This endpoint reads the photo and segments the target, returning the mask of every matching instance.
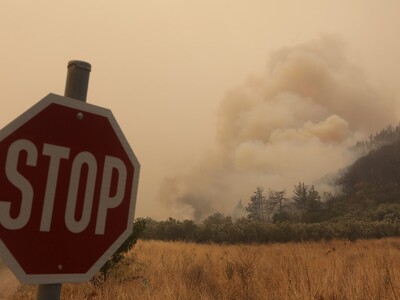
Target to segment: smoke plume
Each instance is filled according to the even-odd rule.
[[[273,189],[287,189],[289,196],[298,180],[312,185],[322,177],[348,165],[354,158],[347,149],[354,141],[386,126],[395,121],[394,101],[375,89],[368,82],[362,71],[347,60],[343,43],[335,38],[323,37],[316,40],[293,47],[282,49],[272,54],[263,75],[249,77],[243,85],[228,92],[220,104],[217,116],[217,140],[214,147],[205,156],[200,164],[187,173],[174,176],[165,180],[160,191],[160,198],[176,211],[174,217],[201,219],[215,212],[230,213],[241,198],[245,204],[257,185]],[[317,190],[327,188],[317,185]]]

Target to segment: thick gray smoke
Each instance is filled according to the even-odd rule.
[[[245,204],[257,185],[273,189],[287,189],[289,196],[298,180],[311,185],[322,177],[344,167],[354,159],[347,149],[356,140],[395,122],[396,117],[393,99],[389,99],[370,85],[361,71],[346,59],[344,45],[339,41],[329,37],[324,37],[314,41],[278,51],[272,55],[265,72],[262,76],[253,76],[246,81],[244,85],[229,92],[221,102],[217,117],[218,125],[216,143],[201,163],[186,174],[177,175],[166,180],[159,191],[162,200],[175,210],[175,217],[201,219],[215,212],[230,213],[241,198]],[[316,186],[322,192],[327,186]]]

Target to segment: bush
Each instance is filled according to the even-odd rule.
[[[139,218],[134,221],[132,232],[126,240],[109,259],[102,267],[97,275],[92,279],[92,283],[104,282],[107,281],[109,274],[122,262],[125,257],[125,254],[132,249],[132,248],[136,243],[141,234],[144,232],[146,223],[145,219]]]
[[[400,223],[395,215],[394,207],[390,207],[383,215],[379,214],[378,221],[357,218],[351,219],[341,218],[334,221],[315,223],[286,222],[270,223],[250,220],[245,218],[239,219],[234,222],[228,217],[224,217],[220,215],[209,218],[204,222],[199,224],[186,220],[182,222],[174,220],[159,222],[153,221],[151,228],[146,227],[145,231],[142,238],[147,239],[177,241],[176,240],[189,242],[206,243],[223,243],[227,244],[250,243],[291,242],[307,241],[330,240],[335,238],[352,240],[361,239],[366,239],[396,236],[400,236]],[[169,223],[167,227],[165,223]]]

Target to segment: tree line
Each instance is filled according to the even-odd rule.
[[[313,185],[310,187],[302,182],[300,182],[294,186],[293,195],[290,199],[286,195],[286,190],[269,190],[268,195],[265,195],[264,190],[261,186],[258,186],[253,194],[250,198],[248,205],[245,209],[247,211],[249,220],[264,222],[275,222],[291,221],[311,223],[320,221],[324,219],[324,211],[319,192],[315,189]],[[240,207],[236,207],[236,209],[241,209]]]
[[[336,196],[328,195],[323,202],[319,193],[313,185],[312,187],[300,182],[294,186],[292,198],[286,197],[286,190],[269,190],[266,195],[263,188],[258,186],[250,198],[246,207],[240,201],[235,210],[243,212],[235,215],[240,217],[226,216],[218,212],[211,215],[198,224],[191,220],[178,220],[171,218],[164,221],[158,221],[148,218],[144,219],[145,229],[141,235],[141,239],[150,239],[172,241],[182,241],[202,243],[255,243],[312,241],[336,239],[347,239],[352,241],[358,239],[378,238],[394,236],[400,236],[400,193],[397,193],[398,197],[393,198],[394,191],[387,190],[384,194],[380,188],[373,189],[370,185],[358,185],[356,199],[353,195],[354,191]]]
[[[191,220],[184,220],[182,221],[171,218],[164,221],[157,221],[150,219],[145,219],[146,226],[140,238],[146,240],[180,241],[202,243],[224,243],[228,244],[251,243],[289,242],[312,241],[337,239],[347,239],[351,241],[358,239],[368,239],[395,236],[399,236],[400,232],[400,223],[398,218],[395,222],[389,219],[371,221],[369,220],[359,220],[355,219],[332,222],[310,223],[293,223],[289,222],[273,223],[253,221],[247,218],[243,218],[233,221],[231,216],[230,218],[219,213],[215,213],[207,218],[201,223],[195,223]],[[400,206],[395,207],[399,210]]]

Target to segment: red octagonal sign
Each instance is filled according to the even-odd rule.
[[[83,281],[91,279],[94,275],[131,233],[135,207],[140,165],[124,136],[110,110],[53,94],[50,94],[43,99],[0,131],[0,251],[2,258],[22,283],[54,283]]]

